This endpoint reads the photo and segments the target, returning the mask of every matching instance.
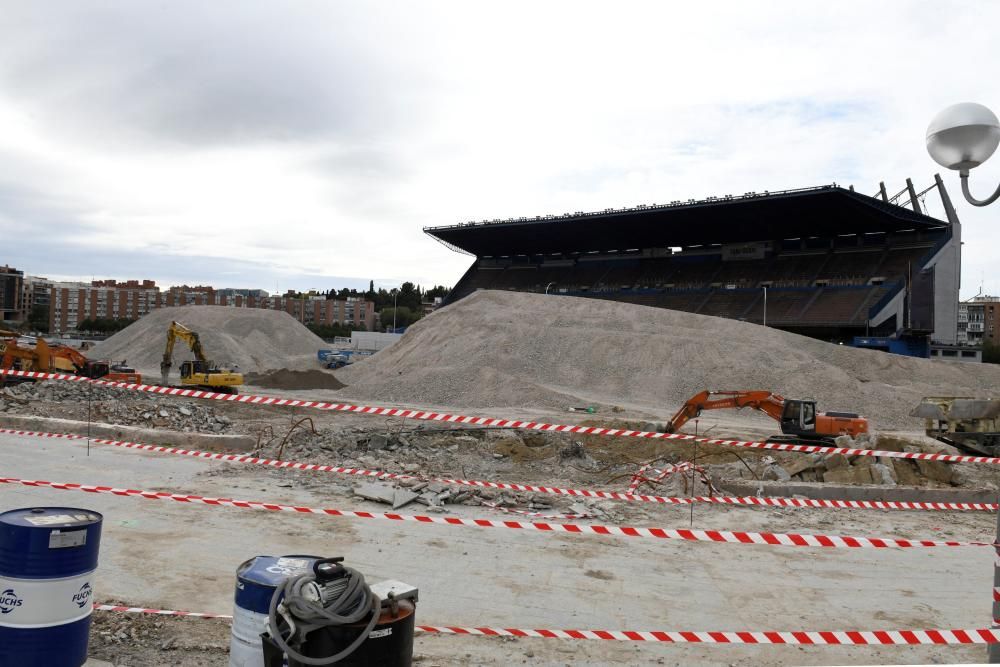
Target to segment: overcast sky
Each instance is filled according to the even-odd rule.
[[[909,175],[922,190],[939,170],[923,149],[926,126],[937,110],[957,101],[978,101],[1000,112],[1000,2],[580,2],[347,2],[273,1],[65,2],[0,0],[0,262],[56,279],[152,278],[163,284],[195,283],[283,290],[399,283],[454,284],[471,261],[424,236],[421,228],[478,219],[568,212],[837,182],[874,194],[881,179],[896,193]],[[977,210],[961,201],[957,174],[944,178],[965,224],[963,295],[1000,292],[1000,204]],[[984,198],[1000,180],[1000,157],[972,173],[973,192]],[[935,195],[927,200],[933,214],[942,211]]]

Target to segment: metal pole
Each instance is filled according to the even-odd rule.
[[[87,456],[90,457],[91,439],[92,404],[93,382],[88,382],[88,402],[87,425]]]
[[[398,294],[398,288],[393,293],[394,297],[393,320],[393,333],[395,333],[396,325],[397,300]]]
[[[1000,511],[997,512],[997,531],[994,545],[995,549],[994,572],[994,580],[991,629],[996,630],[1000,630]],[[988,645],[988,661],[991,665],[1000,663],[1000,644],[993,643]]]
[[[767,325],[766,321],[767,305],[767,287],[765,286],[763,287],[764,293],[764,302],[763,323],[763,327]]]
[[[1000,185],[991,196],[984,200],[979,200],[972,196],[968,184],[969,170],[960,170],[960,177],[963,195],[970,204],[981,207],[989,205],[1000,198]]]

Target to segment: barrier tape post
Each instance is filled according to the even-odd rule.
[[[994,631],[1000,629],[1000,513],[998,513],[997,526],[997,533],[994,545],[995,550],[994,571],[994,581],[992,611],[992,622],[991,627]],[[990,644],[988,648],[988,659],[989,663],[994,664],[1000,663],[1000,647],[996,644]]]

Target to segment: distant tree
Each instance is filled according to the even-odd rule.
[[[396,305],[400,307],[406,307],[412,310],[420,310],[421,296],[419,289],[411,282],[404,282],[400,288],[396,300]]]
[[[412,310],[408,307],[400,305],[395,310],[391,306],[384,308],[381,312],[381,323],[387,330],[392,328],[395,312],[395,324],[397,328],[409,326],[420,319],[423,315],[422,311],[418,310]]]
[[[351,329],[350,325],[344,324],[332,324],[330,325],[313,323],[306,325],[311,331],[321,338],[328,339],[336,337],[346,337],[350,336]]]
[[[439,285],[435,285],[435,286],[425,292],[424,295],[425,299],[432,300],[437,297],[445,297],[451,290],[451,288]]]
[[[77,331],[89,333],[104,334],[109,334],[118,332],[133,323],[135,320],[122,318],[117,319],[105,318],[98,318],[94,319],[86,318],[77,325]]]

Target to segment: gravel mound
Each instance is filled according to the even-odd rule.
[[[207,356],[220,364],[238,365],[240,371],[261,373],[277,369],[310,370],[316,367],[316,350],[325,347],[324,341],[287,313],[280,311],[219,306],[183,306],[155,310],[95,347],[89,353],[89,357],[119,361],[123,359],[153,380],[159,379],[159,366],[165,347],[168,326],[175,320],[199,334]],[[194,358],[186,344],[178,340],[174,349],[172,373],[176,374],[181,362]]]
[[[586,298],[494,291],[480,291],[417,322],[393,347],[338,371],[338,378],[350,386],[351,395],[372,400],[465,407],[530,406],[561,408],[590,404],[617,405],[669,416],[689,397],[702,390],[768,389],[788,397],[817,399],[820,410],[857,411],[872,419],[876,429],[923,429],[923,424],[907,415],[924,395],[994,396],[1000,386],[1000,366],[918,359],[832,344],[744,322],[663,309]]]
[[[345,387],[331,372],[315,369],[303,371],[297,371],[283,369],[264,374],[248,373],[245,378],[248,384],[266,388],[299,390],[318,389],[327,389],[336,390]]]

